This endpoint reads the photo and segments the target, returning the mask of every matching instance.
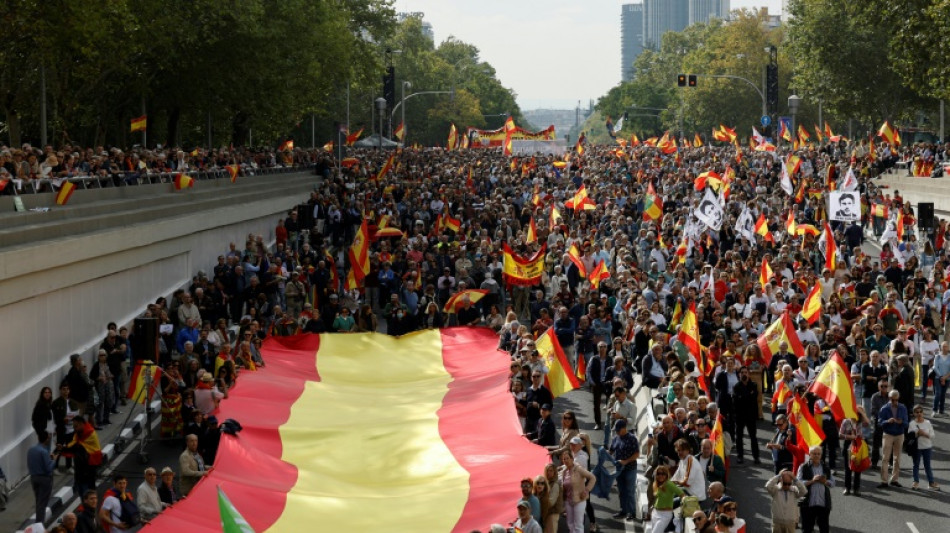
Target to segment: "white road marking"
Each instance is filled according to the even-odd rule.
[[[919,533],[918,529],[916,528],[912,522],[907,522],[906,524],[912,533]]]

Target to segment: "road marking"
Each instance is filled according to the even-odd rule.
[[[912,533],[919,533],[918,529],[916,528],[912,522],[907,522],[906,524]]]

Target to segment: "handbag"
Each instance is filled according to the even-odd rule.
[[[918,436],[916,431],[908,431],[905,435],[902,447],[904,452],[911,456],[917,455],[918,447]]]
[[[690,517],[697,511],[701,510],[699,500],[697,496],[688,495],[681,498],[681,504],[682,516],[686,517]]]

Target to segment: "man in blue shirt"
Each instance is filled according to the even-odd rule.
[[[45,524],[46,510],[52,491],[54,460],[50,453],[50,436],[45,430],[41,430],[38,435],[39,442],[28,450],[27,463],[31,484],[35,498],[35,522]]]
[[[881,482],[877,488],[886,488],[888,484],[888,471],[891,459],[893,459],[893,469],[890,476],[890,485],[894,487],[901,487],[898,481],[900,470],[900,457],[905,434],[909,424],[909,419],[907,409],[900,401],[900,393],[892,389],[888,395],[890,402],[882,407],[878,415],[878,425],[883,429],[883,436],[881,472]]]
[[[620,471],[617,480],[618,488],[620,497],[621,511],[613,516],[618,519],[623,518],[629,521],[635,520],[636,506],[637,460],[640,454],[640,449],[637,439],[627,428],[627,421],[624,417],[616,420],[614,424],[615,437],[610,444],[610,452],[614,459],[619,462]]]

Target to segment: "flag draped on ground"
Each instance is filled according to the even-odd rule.
[[[387,531],[429,531],[464,532],[511,520],[512,503],[520,498],[519,480],[542,471],[549,458],[544,449],[524,440],[507,386],[510,357],[494,349],[498,337],[485,328],[450,328],[417,332],[397,338],[375,333],[339,335],[267,337],[261,350],[268,366],[261,370],[243,375],[217,413],[218,419],[237,418],[244,429],[238,436],[222,435],[213,471],[199,482],[189,495],[151,521],[155,531],[222,532],[220,515],[211,511],[218,505],[218,485],[224,488],[235,512],[242,514],[253,531],[298,531],[319,526],[320,531],[375,532],[384,523]],[[385,409],[367,409],[359,399],[370,398]]]

